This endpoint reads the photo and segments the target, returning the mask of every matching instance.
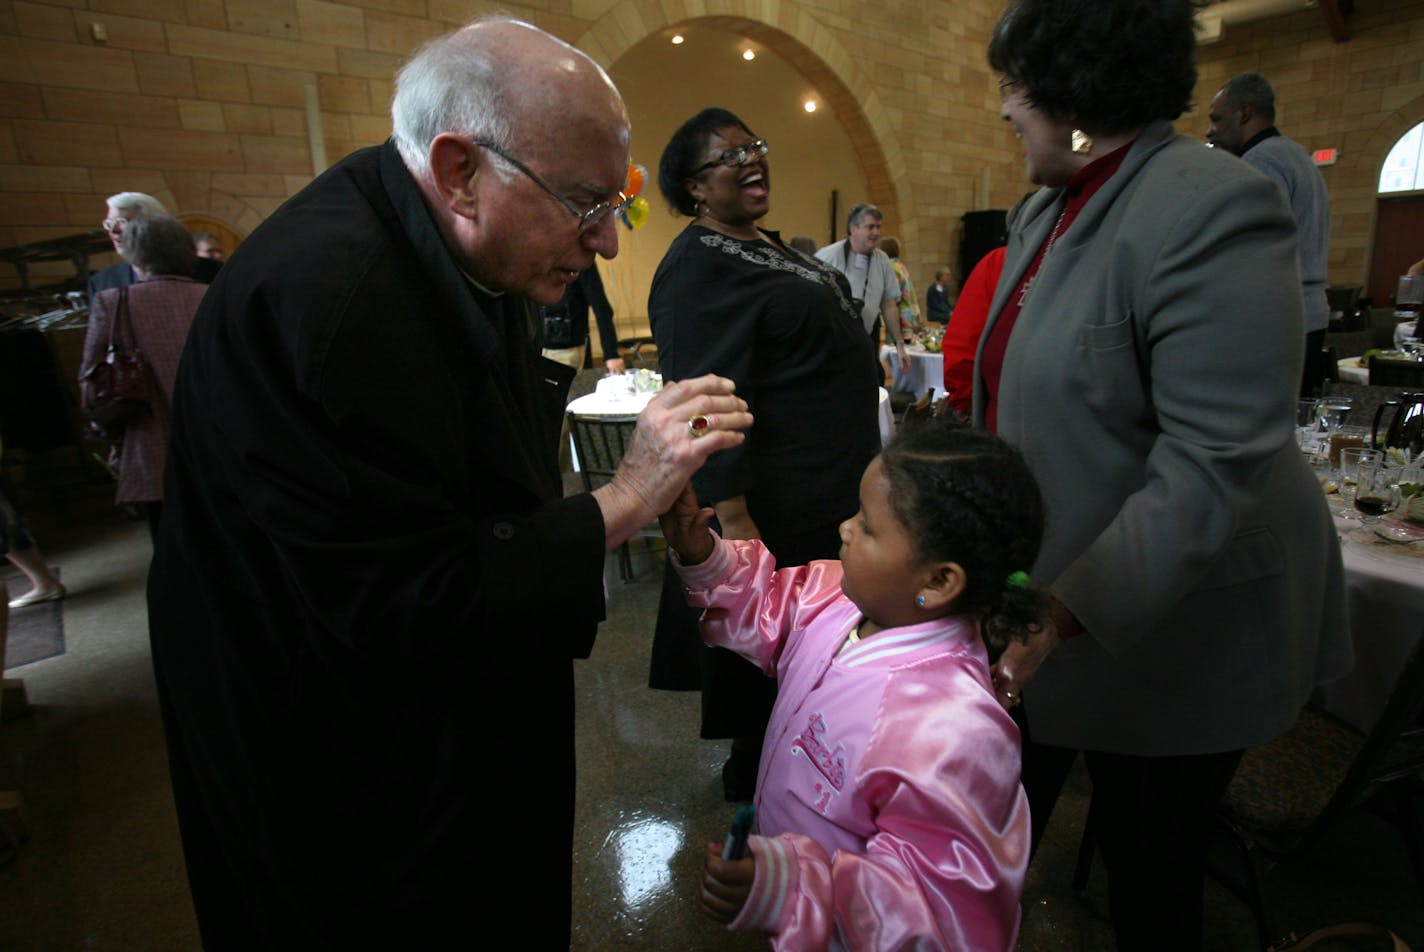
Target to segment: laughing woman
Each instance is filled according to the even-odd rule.
[[[706,109],[686,122],[673,136],[659,162],[659,188],[675,212],[693,219],[667,250],[653,281],[648,309],[664,378],[685,379],[713,372],[733,379],[757,421],[742,446],[714,457],[693,480],[700,502],[715,509],[725,538],[763,540],[781,567],[838,556],[838,524],[856,512],[859,477],[879,447],[876,364],[847,285],[837,271],[785,245],[778,233],[757,227],[769,210],[769,146],[726,109]],[[654,687],[703,689],[703,738],[734,738],[733,755],[723,773],[728,800],[751,797],[761,741],[774,695],[774,682],[729,651],[703,648],[675,576],[669,576],[660,608],[651,679]]]

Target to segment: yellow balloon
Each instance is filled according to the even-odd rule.
[[[635,230],[639,228],[646,222],[651,207],[645,197],[637,196],[630,202],[626,210],[626,214],[629,225]]]

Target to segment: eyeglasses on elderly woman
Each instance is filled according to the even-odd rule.
[[[716,158],[703,164],[692,171],[693,176],[706,170],[720,166],[737,167],[744,165],[748,162],[766,156],[769,151],[769,145],[766,139],[758,138],[743,146],[721,152]]]

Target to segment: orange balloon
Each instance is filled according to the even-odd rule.
[[[643,189],[646,179],[646,172],[643,166],[635,163],[629,163],[627,186],[624,191],[626,195],[630,197],[637,196]]]

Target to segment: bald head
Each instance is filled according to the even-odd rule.
[[[482,20],[424,46],[398,74],[393,116],[396,143],[452,255],[469,275],[487,289],[518,292],[542,304],[556,303],[566,287],[599,256],[610,258],[617,254],[618,237],[612,212],[627,178],[630,130],[625,104],[604,71],[582,52],[524,22],[498,18]]]
[[[626,148],[629,133],[626,107],[606,73],[583,52],[525,22],[504,18],[486,18],[426,44],[397,75],[392,111],[395,140],[408,167],[419,177],[429,175],[429,145],[440,133],[454,133],[485,141],[532,158],[576,141],[581,134],[616,135]]]

